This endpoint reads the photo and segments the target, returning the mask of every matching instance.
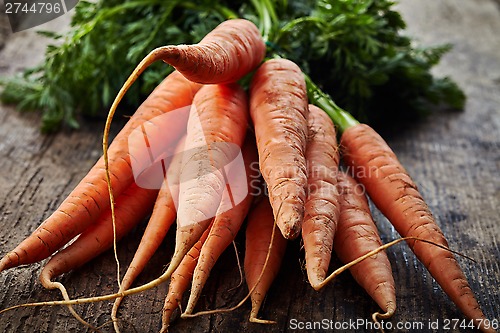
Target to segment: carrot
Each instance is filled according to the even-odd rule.
[[[100,216],[98,221],[87,229],[70,245],[54,255],[44,267],[41,274],[41,278],[42,282],[49,281],[55,277],[68,272],[82,265],[111,247],[113,243],[113,233],[109,209]],[[117,217],[117,237],[121,238],[139,223],[150,212],[159,191],[140,188],[136,184],[132,184],[118,199],[116,203],[119,209]]]
[[[231,19],[223,22],[203,38],[198,44],[188,45],[171,45],[159,47],[149,53],[134,70],[130,77],[132,82],[151,64],[160,60],[174,67],[191,81],[206,84],[223,84],[236,82],[258,66],[264,58],[266,50],[266,46],[257,27],[251,21],[244,19]]]
[[[273,211],[268,199],[264,197],[250,213],[246,230],[246,240],[244,266],[246,280],[249,290],[253,290],[251,296],[252,308],[249,321],[259,323],[273,323],[272,321],[259,319],[257,317],[264,298],[279,270],[286,248],[287,242],[285,238],[279,233],[274,232],[275,228]]]
[[[167,332],[173,312],[179,307],[182,300],[183,293],[188,289],[189,285],[193,278],[193,272],[199,259],[201,249],[206,240],[211,229],[209,226],[198,241],[188,252],[181,262],[178,268],[174,272],[171,277],[168,291],[162,312],[162,326],[160,333]]]
[[[0,260],[0,271],[20,265],[32,263],[45,259],[87,228],[91,224],[109,207],[104,162],[102,157],[63,202],[55,212],[48,218],[26,239]],[[119,195],[134,182],[128,145],[128,139],[131,133],[145,123],[162,114],[183,108],[190,105],[195,92],[199,89],[200,85],[190,82],[177,72],[173,72],[151,94],[137,110],[133,116],[116,137],[109,149],[111,180],[115,195]],[[181,126],[183,119],[178,116],[172,120],[178,120],[178,124],[173,124],[166,134],[165,140],[176,140],[185,126]]]
[[[399,233],[404,238],[416,256],[420,260],[449,297],[466,316],[475,321],[479,328],[486,332],[495,332],[485,325],[485,317],[467,281],[465,276],[448,245],[447,241],[415,184],[394,153],[382,137],[366,124],[361,124],[348,113],[335,104],[328,95],[323,92],[313,83],[309,77],[305,76],[308,89],[308,97],[312,103],[321,107],[332,119],[341,133],[341,150],[344,160],[354,176],[364,187],[378,209],[384,214]]]
[[[103,140],[103,146],[107,145],[107,135],[109,125],[120,102],[130,87],[149,65],[157,61],[161,60],[171,65],[184,75],[189,81],[207,84],[223,84],[235,82],[256,68],[263,61],[266,51],[266,46],[257,27],[250,21],[243,19],[232,19],[224,21],[202,39],[198,44],[188,45],[170,45],[157,48],[150,52],[135,68],[119,91],[110,109]]]
[[[247,98],[245,91],[237,84],[228,85],[207,85],[202,87],[195,96],[188,121],[188,129],[179,178],[179,203],[177,211],[177,218],[176,241],[174,252],[168,269],[159,279],[160,281],[169,277],[187,252],[201,236],[216,213],[219,206],[226,183],[225,167],[234,159],[240,150],[244,140],[248,121]]]
[[[87,229],[70,245],[61,251],[54,255],[44,267],[40,275],[40,280],[43,286],[48,289],[59,289],[63,295],[65,300],[70,300],[65,288],[61,283],[52,281],[55,277],[68,272],[86,263],[111,247],[113,243],[113,235],[112,221],[109,209],[101,215],[97,222]],[[149,212],[158,192],[154,190],[143,189],[133,184],[117,199],[117,207],[120,209],[117,216],[118,220],[116,232],[117,239],[120,239],[141,221]],[[78,316],[71,306],[68,306],[70,310],[79,321],[89,326],[86,322]]]
[[[338,183],[340,195],[340,217],[334,242],[335,252],[340,260],[345,263],[352,261],[370,251],[378,248],[383,245],[372,217],[364,189],[359,183],[344,172],[339,172],[338,177]],[[376,255],[365,260],[350,268],[351,274],[360,286],[364,288],[385,313],[383,314],[375,313],[374,317],[389,318],[395,313],[396,305],[395,284],[389,260],[385,252],[381,252]]]
[[[224,187],[220,170],[229,163],[240,149],[244,139],[248,119],[247,100],[245,91],[237,84],[229,85],[205,85],[195,96],[190,113],[185,151],[182,161],[180,179],[180,192],[177,223],[176,243],[172,259],[166,271],[159,277],[143,285],[112,294],[75,300],[56,301],[26,304],[21,306],[58,305],[70,305],[103,301],[134,294],[153,288],[168,280],[177,267],[184,256],[202,235],[217,210],[222,194],[220,189]]]
[[[255,130],[261,171],[268,188],[269,197],[277,224],[285,238],[292,239],[299,235],[304,215],[304,207],[306,196],[307,174],[305,155],[307,135],[307,128],[308,106],[304,77],[299,67],[294,63],[285,59],[272,59],[262,64],[255,73],[251,83],[250,92],[250,112]],[[281,213],[277,216],[279,207]]]
[[[264,58],[266,47],[258,29],[252,22],[244,19],[231,19],[223,22],[207,35],[196,45],[185,45],[161,47],[151,52],[151,56],[170,64],[179,71],[187,78],[192,81],[207,84],[236,82],[258,66]]]
[[[341,139],[345,162],[351,169],[357,180],[363,184],[375,204],[394,226],[403,237],[416,237],[430,241],[448,248],[448,243],[424,200],[419,192],[417,187],[386,142],[370,126],[363,124],[348,127],[344,132]],[[468,283],[464,274],[452,253],[442,248],[413,240],[409,240],[408,244],[417,257],[424,265],[450,298],[467,317],[476,321],[484,332],[494,332],[483,325],[485,317]]]
[[[184,148],[184,139],[178,145],[175,154],[169,167],[162,187],[159,192],[149,221],[137,250],[121,282],[120,291],[128,289],[132,284],[136,278],[142,271],[155,252],[163,241],[176,217],[176,208],[175,208],[178,195],[178,174],[180,170],[180,164],[182,160],[182,151]],[[111,317],[116,327],[117,319],[116,317],[119,306],[123,298],[120,297],[115,300],[112,310]]]
[[[312,287],[316,289],[326,276],[331,258],[334,237],[340,213],[339,196],[337,188],[337,179],[339,160],[340,160],[334,125],[323,110],[313,105],[309,105],[309,133],[306,152],[307,170],[308,174],[307,197],[305,207],[305,215],[302,227],[302,236],[305,252],[305,263],[308,279]]]
[[[187,306],[184,313],[188,314],[192,313],[211,271],[219,257],[224,251],[234,240],[250,208],[254,195],[251,181],[259,175],[252,175],[253,165],[258,159],[253,135],[247,135],[244,145],[242,149],[244,163],[246,168],[245,173],[246,178],[245,182],[248,187],[248,193],[241,202],[229,210],[224,212],[218,213],[214,221],[206,242],[201,249],[200,256],[193,275],[193,282]],[[224,207],[224,201],[231,203],[231,197],[224,197],[220,207]],[[241,177],[241,171],[238,167],[235,171],[237,177]],[[228,178],[233,179],[233,177]]]

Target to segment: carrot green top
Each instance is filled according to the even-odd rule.
[[[331,99],[329,95],[323,92],[311,79],[308,75],[304,74],[306,83],[309,102],[319,107],[327,113],[334,123],[341,134],[348,128],[360,123],[349,113],[341,108]]]

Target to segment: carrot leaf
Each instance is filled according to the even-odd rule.
[[[260,0],[184,0],[163,1],[159,0],[99,0],[95,1],[80,1],[73,12],[71,28],[67,33],[40,32],[54,42],[46,48],[45,60],[37,67],[29,69],[17,76],[0,82],[3,89],[0,98],[5,103],[17,104],[19,109],[43,112],[42,129],[47,132],[57,130],[63,126],[76,129],[84,116],[104,118],[112,99],[134,67],[150,50],[162,45],[196,43],[222,21],[230,18],[241,17],[251,20],[260,28],[269,48],[268,56],[277,53],[296,62],[322,90],[360,121],[374,125],[388,121],[414,119],[429,113],[431,105],[443,105],[456,109],[464,108],[465,96],[459,86],[449,78],[435,78],[430,71],[451,48],[447,44],[428,47],[419,45],[404,34],[405,23],[392,0],[361,1],[357,0],[292,0],[282,1]],[[125,104],[133,111],[148,93],[173,69],[169,66],[158,63],[145,73],[126,96]]]

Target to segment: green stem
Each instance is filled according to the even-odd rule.
[[[252,3],[257,12],[259,19],[259,28],[261,32],[263,38],[265,42],[268,42],[273,31],[276,27],[277,22],[279,22],[276,12],[271,1],[267,0],[251,0]]]
[[[325,111],[332,120],[337,127],[341,134],[348,128],[359,124],[359,122],[349,113],[341,108],[331,99],[329,95],[323,92],[311,79],[308,75],[304,74],[306,83],[309,102],[319,107]]]
[[[293,20],[287,23],[276,32],[274,40],[277,44],[285,34],[290,32],[290,31],[296,27],[306,23],[312,23],[318,26],[319,27],[324,26],[324,20],[320,18],[311,16],[303,16],[305,17],[300,17]]]

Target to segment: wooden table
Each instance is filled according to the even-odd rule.
[[[443,111],[421,122],[404,126],[383,134],[417,183],[446,235],[452,248],[474,258],[476,262],[458,259],[488,318],[500,320],[500,165],[500,5],[492,0],[402,0],[398,6],[409,25],[407,32],[426,45],[449,42],[455,45],[436,70],[436,75],[450,75],[462,86],[468,97],[466,111],[458,113]],[[18,113],[11,106],[0,106],[0,254],[6,253],[34,230],[38,224],[52,212],[89,169],[101,154],[102,122],[87,122],[79,132],[64,132],[49,136],[39,134],[39,115]],[[240,332],[292,332],[297,323],[327,320],[336,326],[351,321],[368,320],[377,307],[347,272],[319,293],[308,285],[303,267],[303,253],[298,242],[291,242],[281,272],[269,293],[261,312],[263,318],[276,320],[278,324],[265,326],[248,323],[249,302],[234,312],[174,322],[171,332],[228,332],[239,326]],[[421,332],[431,332],[427,325],[431,322],[464,318],[405,245],[401,244],[388,250],[397,284],[398,308],[391,324],[425,325]],[[40,307],[18,309],[0,315],[0,332],[83,332],[88,331],[74,320],[65,307]],[[0,309],[27,302],[60,299],[58,292],[45,290],[38,281],[43,262],[0,273]],[[86,265],[60,279],[73,297],[107,294],[116,290],[115,265],[112,252],[107,252]],[[199,310],[232,306],[245,296],[247,290],[244,285],[236,288],[240,280],[233,250],[228,250],[219,261],[199,303]],[[123,303],[120,313],[126,324],[126,332],[150,332],[158,331],[166,284],[155,289],[130,297]],[[43,57],[44,43],[31,31],[11,35],[0,54],[0,74],[8,75],[37,63]],[[171,257],[173,236],[168,239],[136,283],[144,283],[160,274]],[[102,325],[109,320],[110,302],[76,306],[77,311],[95,325]],[[129,261],[141,237],[142,226],[119,243],[118,255],[123,265]],[[384,242],[397,238],[397,234],[381,214],[374,211]],[[47,25],[60,30],[68,21],[63,17]],[[372,332],[365,325],[348,332]],[[113,327],[106,325],[102,331],[111,332]],[[451,332],[442,327],[434,332]],[[244,243],[238,238],[240,249]]]

